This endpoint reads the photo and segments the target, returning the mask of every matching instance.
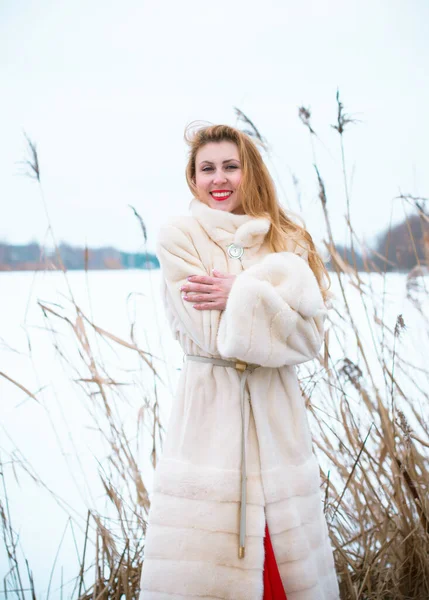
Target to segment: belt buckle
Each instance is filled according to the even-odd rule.
[[[247,369],[248,365],[247,363],[240,361],[236,361],[235,363],[235,367],[237,371],[243,372]]]

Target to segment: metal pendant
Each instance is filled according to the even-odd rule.
[[[244,249],[242,246],[235,244],[230,244],[227,248],[227,252],[230,258],[237,259],[241,259],[244,253]]]

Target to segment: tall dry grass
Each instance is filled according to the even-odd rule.
[[[300,107],[299,116],[309,135],[315,161],[315,176],[326,229],[325,245],[333,260],[333,278],[340,293],[334,299],[327,331],[324,356],[299,370],[302,393],[307,403],[316,452],[321,464],[325,512],[330,531],[343,600],[404,600],[429,598],[429,447],[428,370],[412,363],[406,349],[407,319],[399,313],[394,323],[389,320],[385,304],[388,287],[385,269],[379,269],[380,258],[368,249],[353,230],[345,142],[346,130],[354,124],[337,94],[337,122],[333,125],[338,135],[344,183],[344,198],[350,247],[364,256],[367,273],[358,272],[353,260],[349,263],[338,253],[329,215],[330,206],[316,152],[317,134],[312,125],[310,109]],[[139,451],[138,437],[131,435],[116,409],[118,403],[127,400],[119,382],[109,375],[99,350],[100,342],[126,347],[138,357],[145,378],[152,381],[153,392],[144,398],[144,408],[140,415],[152,437],[151,461],[154,467],[162,447],[163,427],[160,421],[157,391],[160,381],[154,358],[135,339],[135,323],[131,323],[129,339],[121,339],[96,325],[95,319],[84,314],[73,298],[73,291],[69,285],[70,308],[66,311],[45,302],[39,305],[56,348],[77,383],[85,392],[95,427],[107,444],[109,469],[100,470],[100,477],[111,509],[109,520],[90,506],[84,526],[84,544],[81,550],[80,572],[76,576],[73,599],[137,599],[149,500],[137,458]],[[17,555],[17,534],[12,525],[5,475],[10,471],[3,456],[0,516],[10,569],[4,583],[5,597],[37,598],[29,565],[21,562]],[[424,353],[429,351],[428,322],[423,301],[427,293],[425,278],[414,270],[407,278],[407,296],[418,314]],[[57,333],[58,321],[67,328],[78,350],[79,361],[71,362],[62,350],[61,340]],[[428,220],[422,200],[403,195],[400,201],[416,210],[423,222]],[[35,146],[30,144],[29,168],[41,185],[39,163]],[[240,110],[236,115],[257,139],[264,140],[251,121]],[[38,397],[21,383],[1,373],[36,402]],[[19,467],[31,473],[31,465],[22,460]],[[64,506],[72,521],[78,520],[71,510]],[[137,214],[144,233],[143,220]],[[365,335],[362,330],[362,318],[365,323]],[[355,309],[358,297],[359,315]]]
[[[371,285],[371,278],[366,278],[338,254],[329,219],[329,203],[322,177],[316,163],[315,168],[319,186],[319,196],[325,219],[327,238],[324,242],[333,260],[334,271],[340,290],[331,318],[330,337],[335,336],[336,356],[344,356],[339,360],[333,361],[327,342],[323,371],[311,373],[318,380],[311,393],[317,398],[308,397],[318,455],[324,465],[325,508],[341,584],[341,597],[349,599],[429,599],[429,503],[428,498],[429,476],[429,371],[411,363],[402,342],[407,329],[403,314],[398,314],[395,323],[387,321],[385,307],[386,295],[375,292]],[[367,270],[378,271],[383,284],[380,290],[387,291],[386,269],[380,271],[374,256],[361,244],[352,228],[344,138],[347,127],[355,121],[347,115],[337,93],[338,119],[334,127],[339,135],[347,212],[346,219],[352,252],[357,247],[366,258]],[[424,342],[421,352],[428,350],[429,334],[427,316],[420,302],[427,297],[427,284],[421,272],[415,269],[407,276],[407,294],[421,318],[419,324]],[[364,340],[356,316],[350,306],[350,286],[358,296],[370,335]],[[429,222],[422,201],[403,195],[399,200],[412,205],[424,223]],[[310,135],[316,135],[310,124],[311,115],[308,110],[300,109],[300,116]],[[353,359],[341,333],[344,328],[354,339]],[[426,264],[421,265],[416,253],[416,261],[420,268],[429,265],[429,247],[425,250]]]

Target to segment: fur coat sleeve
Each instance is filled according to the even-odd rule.
[[[211,310],[199,311],[193,308],[192,303],[183,301],[180,289],[189,275],[209,275],[202,262],[189,232],[179,225],[168,225],[161,229],[158,239],[157,251],[164,277],[165,298],[173,330],[180,330],[191,339],[206,353],[270,367],[297,364],[311,359],[319,352],[323,339],[323,327],[326,310],[316,278],[305,259],[292,252],[271,253],[238,275],[234,282],[224,311]]]
[[[217,338],[221,312],[216,310],[200,311],[193,308],[192,303],[184,301],[182,297],[181,286],[186,283],[188,277],[192,275],[202,275],[206,276],[209,274],[203,265],[191,237],[185,227],[169,225],[162,228],[158,237],[157,254],[163,273],[164,296],[171,327],[176,334],[179,329],[205,352],[211,355],[218,355]]]
[[[236,358],[246,362],[268,367],[279,367],[285,365],[294,365],[310,360],[317,355],[323,342],[324,322],[327,311],[315,276],[305,259],[292,252],[280,252],[268,255],[259,262],[237,276],[228,299],[226,309],[223,313],[218,333],[218,348],[222,356]]]

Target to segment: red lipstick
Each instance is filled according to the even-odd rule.
[[[210,192],[210,193],[215,200],[219,202],[227,200],[232,194],[233,192],[230,190],[224,189],[226,190],[214,190]]]

